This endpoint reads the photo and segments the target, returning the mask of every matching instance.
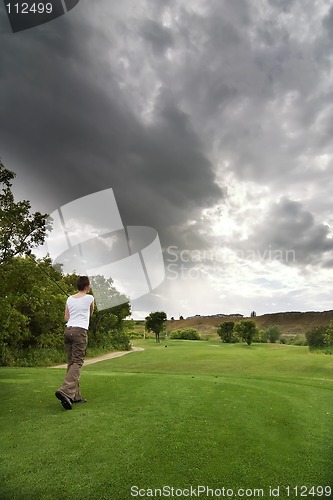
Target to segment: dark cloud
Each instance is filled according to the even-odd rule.
[[[286,252],[291,250],[295,252],[295,261],[291,258],[287,263],[281,257],[281,262],[301,266],[305,264],[320,264],[324,258],[328,257],[328,253],[333,251],[333,240],[330,236],[330,228],[325,224],[316,222],[313,214],[306,210],[300,202],[293,201],[285,197],[278,202],[272,205],[267,215],[262,222],[253,226],[253,233],[248,242],[243,242],[242,248],[246,250],[253,249],[258,249],[263,256],[264,251],[274,253],[281,252],[281,255],[286,255]]]
[[[36,208],[51,212],[60,205],[102,189],[113,187],[124,224],[153,226],[158,230],[164,250],[168,245],[198,249],[213,248],[218,238],[211,225],[217,220],[216,207],[235,220],[232,235],[220,242],[236,250],[295,249],[299,269],[311,264],[330,266],[332,249],[329,226],[333,224],[329,202],[332,189],[333,150],[332,145],[333,121],[331,68],[333,11],[324,0],[313,2],[274,0],[255,2],[244,0],[218,0],[190,3],[180,0],[101,1],[97,3],[81,0],[72,12],[40,27],[13,35],[9,33],[8,19],[0,6],[0,153],[6,165],[17,172],[17,181],[21,195],[31,200]],[[264,196],[263,212],[256,212],[257,196]],[[209,209],[209,215],[203,215],[203,209]]]
[[[213,168],[191,123],[191,117],[180,109],[172,93],[161,90],[157,96],[151,123],[144,123],[134,111],[126,92],[122,87],[122,77],[117,71],[117,59],[108,62],[104,54],[97,54],[107,42],[87,24],[85,18],[75,18],[75,23],[69,16],[65,21],[50,23],[47,29],[40,28],[5,38],[2,50],[2,77],[0,83],[0,104],[1,108],[0,135],[4,161],[9,158],[8,167],[17,168],[17,173],[27,170],[31,179],[32,195],[42,201],[43,208],[50,211],[71,200],[108,187],[113,187],[125,223],[153,225],[163,235],[169,226],[181,224],[187,220],[189,212],[198,213],[200,209],[220,199],[223,191],[215,184]],[[144,37],[157,53],[173,43],[169,31],[149,19],[142,24]],[[147,82],[147,93],[153,82]],[[121,56],[126,57],[125,48]]]
[[[168,29],[156,22],[148,19],[144,21],[142,28],[141,33],[144,39],[148,41],[151,45],[152,49],[157,56],[165,52],[165,50],[173,45],[173,37],[169,29]]]
[[[275,8],[279,11],[287,12],[290,11],[295,3],[296,0],[268,0],[268,2],[271,6]]]
[[[328,35],[331,40],[333,39],[333,7],[332,5],[328,13],[323,20],[323,26],[325,30],[326,30]]]

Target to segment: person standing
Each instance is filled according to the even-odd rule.
[[[90,284],[88,276],[80,276],[77,281],[77,286],[78,292],[67,299],[64,318],[67,323],[64,333],[64,340],[67,353],[67,373],[63,385],[55,392],[55,396],[59,399],[63,407],[68,410],[72,408],[72,403],[83,403],[88,401],[81,396],[79,382],[81,368],[84,362],[88,339],[87,333],[89,325],[90,316],[93,312],[94,308],[94,297],[88,293],[90,290]]]

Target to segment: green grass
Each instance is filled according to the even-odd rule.
[[[158,345],[151,341],[136,341],[146,350],[85,367],[81,379],[83,394],[89,400],[88,404],[75,406],[72,411],[64,411],[53,394],[62,382],[65,370],[45,368],[0,368],[0,393],[1,399],[0,500],[76,499],[115,500],[152,497],[131,497],[131,485],[137,485],[141,488],[160,488],[166,485],[181,488],[205,484],[212,488],[262,488],[269,499],[269,486],[324,485],[332,483],[333,434],[333,365],[331,356],[310,353],[307,347],[261,344],[249,346],[242,344],[227,345],[215,342],[166,341]],[[279,499],[296,497],[281,490]]]

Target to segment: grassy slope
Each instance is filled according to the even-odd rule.
[[[185,488],[191,484],[268,489],[269,485],[325,484],[331,479],[333,410],[332,406],[333,384],[332,357],[310,354],[307,348],[278,345],[225,345],[212,342],[170,342],[157,345],[150,341],[136,343],[145,347],[146,351],[85,367],[82,376],[82,386],[89,403],[77,406],[71,411],[64,411],[52,394],[62,380],[64,370],[37,368],[0,368],[0,392],[1,398],[0,499],[26,499],[130,499],[130,486],[157,487],[168,485]]]

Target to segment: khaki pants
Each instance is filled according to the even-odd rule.
[[[66,327],[64,333],[65,346],[67,353],[67,373],[63,385],[58,389],[72,400],[77,400],[81,399],[79,383],[80,375],[80,370],[84,362],[84,358],[86,353],[87,343],[88,341],[87,330],[77,327]]]

